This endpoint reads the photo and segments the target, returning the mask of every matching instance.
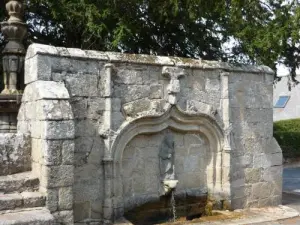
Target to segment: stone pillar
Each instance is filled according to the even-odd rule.
[[[112,193],[113,189],[112,185],[113,177],[113,161],[111,153],[111,145],[113,136],[112,127],[112,94],[113,90],[112,83],[113,68],[114,68],[113,64],[106,64],[105,67],[106,71],[105,76],[105,85],[104,89],[105,101],[104,123],[99,132],[104,139],[105,146],[105,150],[103,159],[104,173],[104,195],[103,212],[104,224],[111,224],[113,220],[113,212],[114,208],[113,204]]]
[[[3,55],[3,67],[4,75],[3,79],[4,83],[4,89],[1,94],[12,94],[17,92],[22,86],[20,82],[21,81],[20,77],[23,70],[24,59],[26,52],[23,41],[27,33],[27,25],[22,21],[23,13],[23,5],[21,0],[6,0],[6,9],[9,15],[9,19],[1,23],[1,30],[8,42],[5,47],[2,53]]]
[[[2,53],[3,69],[3,80],[4,88],[1,93],[0,98],[0,133],[12,133],[16,132],[17,122],[17,115],[19,108],[19,99],[21,99],[20,90],[23,89],[23,84],[22,82],[24,59],[26,51],[23,42],[25,37],[27,33],[27,25],[22,21],[23,13],[23,5],[21,0],[6,0],[6,9],[9,16],[8,20],[1,23],[1,30],[6,40],[8,41]]]
[[[222,116],[224,127],[223,126],[224,132],[224,143],[222,155],[222,192],[221,190],[224,199],[223,206],[224,209],[228,209],[231,208],[231,190],[230,186],[231,154],[232,149],[231,148],[231,136],[232,124],[231,126],[230,122],[229,97],[229,73],[227,72],[221,72],[221,98]]]

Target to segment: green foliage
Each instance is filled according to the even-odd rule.
[[[228,35],[223,28],[224,20],[224,13],[220,12],[221,9],[225,9],[225,0],[208,3],[204,0],[168,0],[164,1],[158,0],[97,0],[54,0],[31,0],[27,2],[27,15],[32,41],[42,43],[87,49],[120,51],[132,53],[140,53],[182,56],[207,59],[225,59],[226,57],[222,51],[221,46],[226,40]]]
[[[250,0],[232,0],[232,9],[231,24],[230,28],[233,35],[240,40],[240,47],[242,52],[249,56],[252,61],[261,64],[267,65],[274,69],[278,61],[290,68],[292,78],[295,82],[296,71],[300,63],[300,59],[299,55],[300,51],[300,19],[300,1],[298,0],[289,1],[281,0],[268,0],[264,1]]]
[[[300,119],[290,119],[292,120],[287,120],[279,121],[274,123],[274,136],[283,150],[283,156],[286,158],[291,158],[300,157]]]
[[[300,13],[299,0],[286,1],[282,0],[193,0],[25,0],[26,21],[29,26],[29,40],[27,44],[34,42],[60,46],[99,50],[119,51],[131,53],[141,53],[178,56],[235,62],[242,62],[264,64],[274,69],[278,61],[290,67],[293,78],[296,70],[300,63]],[[222,46],[231,37],[238,41],[232,53],[225,52]],[[3,9],[4,1],[0,1],[0,21],[4,18]],[[4,45],[0,38],[0,47]]]

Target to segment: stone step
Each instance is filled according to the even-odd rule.
[[[14,174],[12,175],[0,176],[0,192],[3,193],[21,192],[28,191],[34,191],[38,190],[39,184],[39,179],[30,172],[23,172],[21,173]]]
[[[18,208],[26,208],[41,207],[45,205],[45,196],[38,192],[24,192],[20,193],[0,194],[0,210],[12,210]]]
[[[0,211],[0,225],[56,225],[54,217],[53,217],[47,209],[43,208],[27,208],[29,209],[20,210],[4,211]]]

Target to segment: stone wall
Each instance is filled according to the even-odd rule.
[[[24,118],[20,112],[18,129],[30,133],[33,141],[32,154],[41,156],[34,157],[34,163],[56,170],[66,180],[59,186],[41,186],[48,195],[48,207],[55,203],[54,212],[70,212],[73,208],[75,221],[110,221],[123,216],[124,212],[130,208],[125,201],[123,190],[130,187],[123,178],[130,173],[130,165],[126,163],[127,157],[133,154],[132,163],[140,163],[136,152],[146,153],[142,158],[149,159],[147,175],[156,171],[158,146],[149,144],[146,140],[156,144],[158,139],[162,139],[165,128],[175,132],[175,175],[179,181],[177,190],[196,188],[205,189],[219,201],[227,201],[233,208],[274,205],[279,204],[281,196],[281,151],[276,142],[272,137],[272,71],[265,67],[235,67],[221,63],[177,58],[89,51],[69,49],[35,44],[29,47],[25,63],[25,82],[27,86],[24,94],[21,111],[30,113]],[[74,208],[60,206],[57,197],[64,187],[73,188],[72,200]],[[63,156],[72,152],[72,148],[63,148],[65,142],[74,143],[74,160],[64,161]],[[49,92],[49,97],[34,97],[35,91],[44,89]],[[33,108],[42,109],[42,117],[31,115]],[[48,177],[48,182],[57,182],[58,176],[40,175]],[[74,173],[62,174],[59,171],[67,171],[74,167]],[[142,150],[130,147],[136,142]],[[146,186],[142,193],[151,195]],[[150,174],[145,182],[152,183]],[[37,131],[38,124],[43,126]],[[152,161],[148,153],[153,154]],[[185,153],[190,148],[190,154]],[[59,152],[50,150],[59,149]]]
[[[31,168],[31,147],[30,138],[26,135],[22,134],[6,133],[1,133],[0,136],[0,176],[18,173],[18,172],[29,171]]]
[[[73,224],[73,194],[74,172],[74,129],[75,129],[72,110],[69,101],[69,95],[67,90],[62,83],[51,81],[37,81],[27,84],[25,89],[20,110],[18,116],[18,132],[22,133],[29,134],[32,146],[31,149],[32,173],[39,178],[40,184],[39,191],[46,196],[46,206],[57,220],[59,222],[63,224]]]
[[[277,142],[273,137],[273,98],[272,94],[273,86],[273,80],[271,76],[257,76],[253,74],[248,74],[243,73],[239,74],[233,74],[229,77],[230,89],[229,93],[230,107],[230,122],[232,125],[232,146],[234,150],[231,155],[232,174],[232,207],[237,208],[252,207],[270,205],[276,205],[281,202],[282,188],[282,152]]]

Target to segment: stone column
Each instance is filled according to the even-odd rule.
[[[8,42],[5,47],[2,53],[3,55],[3,67],[4,75],[3,79],[4,83],[4,89],[1,94],[12,94],[17,92],[21,87],[20,81],[20,77],[22,72],[24,63],[24,59],[26,52],[25,48],[23,44],[24,39],[27,33],[27,25],[22,21],[23,13],[23,5],[21,0],[6,0],[6,9],[9,16],[8,20],[1,23],[1,30],[5,37]]]
[[[0,98],[0,133],[12,133],[16,132],[17,120],[17,115],[19,108],[21,96],[20,91],[23,87],[21,76],[23,76],[23,71],[24,59],[26,52],[23,41],[27,33],[27,25],[22,21],[23,13],[23,5],[21,0],[6,0],[6,9],[9,16],[8,20],[1,23],[1,30],[6,40],[8,41],[2,53],[3,69],[3,80],[4,88],[1,93]]]
[[[224,144],[222,153],[222,194],[225,199],[223,203],[223,209],[227,209],[231,207],[231,190],[230,186],[231,154],[231,134],[232,126],[230,123],[229,97],[229,73],[227,72],[222,72],[220,73],[221,77],[221,98],[222,116],[224,127],[223,126],[224,132]]]
[[[105,76],[105,81],[104,91],[105,103],[104,122],[103,127],[100,128],[100,134],[104,139],[105,146],[105,150],[103,159],[104,173],[104,195],[103,212],[104,224],[110,224],[113,220],[113,208],[114,210],[112,195],[113,186],[112,188],[113,178],[113,161],[111,153],[111,145],[113,136],[112,127],[112,94],[113,90],[112,86],[113,64],[106,64],[105,67],[106,71]]]

